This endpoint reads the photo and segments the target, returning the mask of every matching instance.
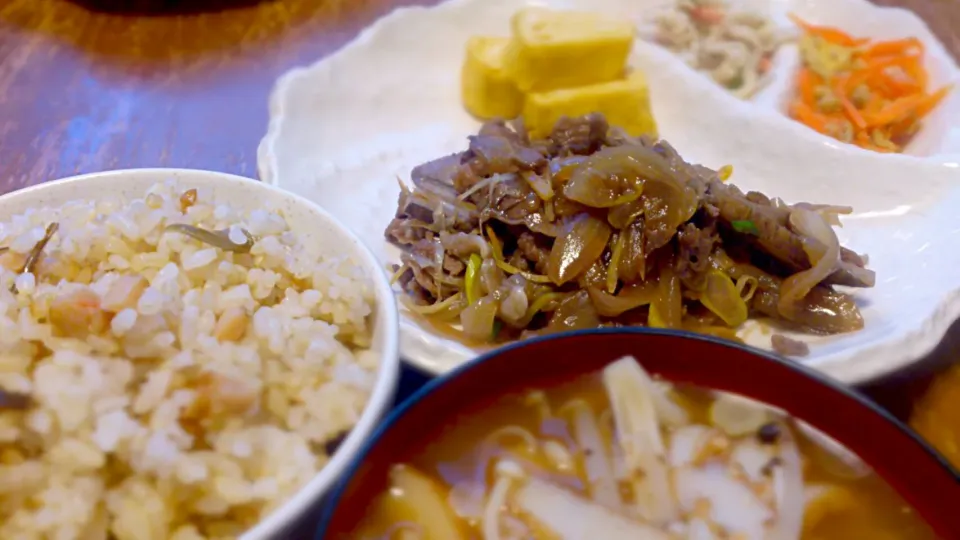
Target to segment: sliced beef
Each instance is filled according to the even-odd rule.
[[[605,145],[609,129],[609,125],[603,115],[594,113],[581,117],[573,118],[565,117],[560,119],[554,127],[549,138],[554,144],[554,153],[558,155],[588,155],[594,153]]]
[[[476,210],[469,207],[458,200],[446,201],[435,195],[422,191],[412,192],[402,185],[398,203],[398,207],[395,216],[385,232],[386,239],[405,245],[426,237],[431,237],[432,233],[422,227],[403,223],[409,220],[429,225],[433,224],[438,218],[446,229],[454,231],[469,231],[475,229],[479,221],[479,215]]]
[[[420,285],[415,276],[415,272],[409,268],[399,277],[399,282],[404,291],[409,295],[415,304],[422,305],[429,305],[434,301],[431,299],[432,293]]]
[[[751,201],[735,187],[713,182],[708,188],[707,195],[708,201],[718,208],[721,219],[728,224],[735,222],[751,222],[756,230],[755,240],[764,250],[791,267],[797,269],[809,268],[809,262],[800,237],[781,224],[779,217],[771,207]]]
[[[809,355],[810,351],[809,345],[805,342],[786,337],[780,334],[773,334],[771,338],[772,349],[779,354],[786,356],[799,357],[804,357]]]
[[[412,262],[408,254],[401,254],[401,262],[409,267],[412,273],[414,282],[427,293],[427,296],[434,298],[439,297],[439,293],[438,286],[431,271],[419,266]]]
[[[546,163],[546,158],[538,151],[510,138],[496,135],[477,135],[469,137],[469,160],[475,160],[482,168],[478,171],[474,169],[480,176],[487,176],[524,170],[535,170]]]
[[[841,247],[841,260],[846,263],[852,264],[861,268],[865,268],[867,262],[865,257],[845,247]]]
[[[523,220],[529,215],[538,212],[542,206],[542,201],[524,180],[517,178],[511,179],[497,183],[493,186],[485,207],[494,209],[510,220]]]
[[[785,226],[784,209],[751,201],[737,187],[712,181],[707,187],[706,200],[718,208],[721,220],[729,224],[738,221],[748,221],[752,223],[757,233],[753,241],[763,250],[792,271],[796,272],[809,269],[811,265],[800,237]],[[872,287],[876,278],[871,270],[850,268],[856,264],[841,261],[836,271],[823,282],[828,285],[837,284],[858,287]]]
[[[546,275],[551,245],[567,220],[585,212],[605,217],[624,237],[618,263],[618,278],[625,284],[646,280],[667,263],[678,273],[687,299],[683,309],[695,308],[702,276],[713,267],[725,269],[732,277],[751,276],[759,283],[748,303],[751,312],[784,320],[778,309],[780,287],[786,277],[811,267],[804,245],[812,241],[794,232],[789,220],[793,207],[763,193],[742,191],[721,181],[717,171],[685,161],[670,144],[645,137],[635,138],[608,124],[602,115],[561,119],[545,139],[531,140],[522,123],[488,122],[470,139],[467,150],[417,166],[411,173],[414,192],[402,188],[395,217],[384,233],[390,241],[405,248],[401,259],[406,269],[399,281],[418,303],[434,302],[456,292],[473,254],[482,253],[481,275],[485,291],[498,291],[505,280],[522,279],[518,274],[508,279],[489,256],[491,247],[481,232],[488,226],[495,227],[508,262],[519,269]],[[587,208],[564,197],[564,186],[579,165],[600,149],[617,146],[635,146],[628,154],[643,153],[644,166],[659,170],[640,198],[612,210]],[[845,332],[861,328],[864,322],[852,298],[833,289],[830,285],[872,286],[876,278],[861,255],[842,248],[835,272],[786,313],[790,325],[826,333]],[[532,325],[546,331],[602,325],[583,289],[558,306],[551,305]],[[580,288],[605,286],[611,255],[609,250],[576,280]],[[774,347],[787,354],[802,354],[802,345],[775,335]],[[645,324],[645,310],[633,310],[640,319],[618,318],[613,324]],[[665,204],[687,203],[686,208],[665,208]],[[500,315],[508,321],[516,319],[518,313]],[[749,222],[750,232],[733,223]]]
[[[720,239],[715,227],[711,225],[701,229],[692,223],[687,223],[677,235],[677,256],[676,270],[681,279],[691,279],[694,275],[701,274],[707,270],[710,264],[710,256]]]
[[[487,248],[485,239],[478,234],[462,233],[452,233],[441,232],[439,237],[441,244],[445,250],[459,258],[466,260],[474,253],[483,254]]]
[[[635,137],[630,136],[626,131],[619,127],[615,126],[611,126],[608,131],[605,142],[606,146],[638,145],[650,147],[654,145],[655,142],[647,136]]]
[[[429,237],[432,233],[428,230],[422,227],[416,226],[410,221],[404,218],[393,218],[385,231],[385,236],[388,241],[401,245],[411,245],[416,243]]]
[[[463,274],[466,267],[464,263],[456,257],[450,254],[445,254],[443,262],[443,270],[451,276],[459,276]]]
[[[404,186],[402,184],[398,200],[398,206],[394,217],[402,219],[411,218],[426,223],[431,223],[433,219],[433,208],[428,206],[422,196],[416,195]]]
[[[542,244],[545,242],[539,242],[536,236],[528,232],[522,232],[518,238],[518,251],[522,253],[523,257],[532,263],[538,274],[547,274],[547,263],[549,256],[550,250]]]
[[[409,246],[409,250],[401,254],[401,261],[411,268],[415,280],[426,290],[435,297],[439,296],[435,276],[442,270],[438,264],[443,261],[439,258],[443,250],[437,239],[424,239]]]
[[[439,261],[439,256],[443,253],[443,249],[438,239],[426,239],[413,244],[410,248],[409,253],[416,257],[418,266],[426,268],[432,268],[436,267]]]
[[[522,120],[517,125],[513,126],[502,120],[495,120],[484,123],[478,132],[479,136],[493,136],[506,139],[513,144],[520,145],[527,145],[529,142],[525,129],[522,125]]]
[[[844,333],[863,329],[863,319],[851,297],[823,286],[817,286],[802,300],[796,319],[788,322],[800,329],[815,333],[828,334]],[[784,320],[778,311],[779,290],[766,288],[762,281],[750,302],[750,306],[752,310],[775,319]]]
[[[507,258],[507,262],[511,265],[522,271],[530,271],[530,265],[529,261],[525,258],[523,254],[520,250],[516,250]]]
[[[458,192],[454,185],[454,179],[460,171],[463,154],[457,153],[425,163],[414,168],[411,173],[411,180],[416,187],[436,195],[441,199],[447,201],[453,201],[457,200]]]
[[[522,171],[536,171],[547,163],[545,155],[541,150],[530,145],[525,136],[517,133],[503,122],[487,122],[481,129],[477,135],[468,137],[470,146],[467,151],[459,155],[459,166],[453,175],[452,182],[458,193],[464,193],[482,180],[496,174],[516,173]]]

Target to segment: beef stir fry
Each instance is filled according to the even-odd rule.
[[[850,208],[802,203],[791,205],[756,192],[745,193],[725,182],[731,171],[728,166],[718,171],[685,162],[667,142],[630,138],[597,114],[560,121],[545,140],[529,140],[522,126],[491,121],[469,138],[469,150],[420,165],[412,171],[412,189],[402,185],[396,215],[384,234],[404,251],[394,276],[408,294],[401,297],[409,309],[436,321],[462,325],[463,336],[474,342],[496,342],[536,334],[602,326],[633,325],[685,329],[729,337],[749,317],[770,317],[798,329],[824,334],[855,331],[864,325],[853,299],[832,286],[872,287],[876,278],[863,257],[840,246],[833,228]]]

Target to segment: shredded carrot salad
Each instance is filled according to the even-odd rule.
[[[836,28],[813,25],[791,14],[791,19],[804,31],[799,43],[802,65],[795,81],[796,89],[790,107],[790,116],[817,131],[841,141],[879,152],[900,152],[920,128],[921,120],[950,92],[951,84],[928,93],[928,74],[923,64],[925,50],[924,45],[918,38],[907,38],[889,41],[876,41],[854,37]]]

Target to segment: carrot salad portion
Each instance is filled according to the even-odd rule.
[[[799,44],[801,67],[795,81],[795,93],[789,109],[790,116],[817,131],[841,141],[879,152],[900,153],[919,130],[924,117],[938,105],[951,89],[949,84],[931,92],[928,82],[928,74],[924,66],[925,46],[918,38],[878,41],[854,37],[837,28],[813,25],[791,14],[791,18],[803,31]]]

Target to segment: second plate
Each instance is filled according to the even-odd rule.
[[[951,216],[960,202],[960,164],[944,155],[938,159],[876,154],[829,140],[766,107],[735,99],[658,47],[638,42],[632,64],[646,72],[660,132],[686,159],[713,168],[733,164],[733,182],[745,190],[755,190],[787,200],[850,205],[856,210],[838,231],[842,244],[867,255],[878,277],[876,288],[856,293],[867,326],[857,333],[812,340],[808,364],[847,382],[857,382],[903,367],[932,349],[960,311],[960,250],[954,249],[960,230]],[[385,264],[398,261],[398,251],[384,240],[383,231],[395,213],[398,192],[397,177],[407,179],[414,165],[467,148],[467,138],[480,124],[464,111],[460,102],[459,77],[464,45],[470,34],[507,34],[510,15],[525,2],[506,0],[454,0],[432,8],[403,8],[378,21],[340,52],[308,68],[294,70],[280,79],[272,97],[270,128],[259,149],[260,178],[318,202],[355,230]],[[406,359],[430,372],[440,373],[472,358],[479,352],[402,318],[401,353]],[[541,4],[622,14],[641,9],[631,0],[571,0]],[[770,336],[747,327],[743,338],[752,345],[769,346]],[[867,5],[860,0],[838,0],[831,5]]]

